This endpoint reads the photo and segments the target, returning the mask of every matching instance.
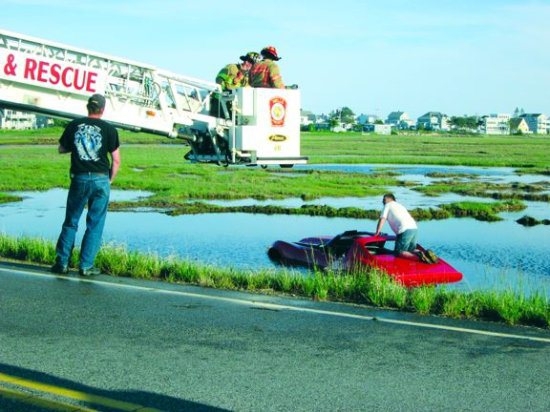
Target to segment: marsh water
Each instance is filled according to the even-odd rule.
[[[276,239],[295,240],[314,235],[333,235],[349,229],[375,230],[376,220],[236,213],[227,213],[169,216],[161,211],[140,211],[110,212],[104,234],[104,242],[147,253],[153,253],[164,257],[173,256],[213,266],[250,270],[280,268],[267,257],[267,249]],[[483,222],[468,218],[419,222],[419,243],[433,250],[464,274],[464,281],[448,287],[466,290],[484,289],[488,290],[503,289],[507,290],[538,291],[550,297],[550,226],[542,224],[530,227],[521,226],[515,221],[525,215],[541,220],[550,218],[550,209],[547,202],[525,202],[528,208],[519,212],[500,213],[503,220],[496,222]],[[56,241],[64,215],[66,189],[54,189],[43,192],[17,192],[25,198],[21,201],[0,205],[0,233],[15,236],[39,237]],[[516,175],[512,169],[501,168],[446,167],[438,166],[387,166],[391,171],[400,173],[400,178],[419,184],[428,184],[437,178],[426,177],[433,172],[451,173],[499,183],[526,183],[543,182],[550,188],[550,177],[537,175]],[[381,196],[361,198],[323,198],[305,202],[299,199],[257,201],[252,199],[233,201],[211,201],[220,205],[247,205],[256,204],[298,207],[306,203],[342,207],[352,206],[367,209],[379,209],[381,205]],[[473,198],[452,194],[430,197],[405,187],[387,188],[394,192],[398,200],[410,209],[418,207],[425,208],[463,200],[491,201],[487,199]],[[380,165],[306,165],[295,168],[371,173],[385,167]],[[135,199],[148,196],[145,192],[112,190],[113,201]],[[83,232],[84,216],[79,231],[79,240]]]

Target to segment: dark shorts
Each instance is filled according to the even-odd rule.
[[[417,242],[417,229],[409,229],[397,235],[395,243],[395,248],[394,250],[395,254],[399,254],[405,251],[413,252],[416,248]]]

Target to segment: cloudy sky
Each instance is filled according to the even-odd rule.
[[[295,0],[261,1],[185,0],[81,0],[0,0],[2,14],[1,29],[141,62],[180,74],[213,81],[217,71],[227,63],[236,62],[241,54],[274,45],[283,59],[279,61],[285,84],[298,84],[302,93],[302,108],[317,113],[327,113],[344,105],[358,114],[376,114],[385,118],[390,111],[401,110],[415,118],[429,111],[440,111],[452,116],[513,112],[516,106],[530,112],[550,113],[550,0],[350,0],[305,2]]]

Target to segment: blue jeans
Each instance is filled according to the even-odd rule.
[[[397,235],[395,243],[395,248],[394,253],[395,251],[396,256],[405,251],[412,252],[416,249],[417,243],[416,244],[417,236],[417,229],[408,229],[403,232]]]
[[[110,188],[109,175],[93,173],[71,174],[71,182],[67,198],[65,219],[56,246],[56,261],[63,266],[68,266],[75,241],[79,220],[86,205],[88,209],[86,219],[86,228],[81,245],[79,269],[88,269],[92,267],[96,256],[99,251],[109,202]]]

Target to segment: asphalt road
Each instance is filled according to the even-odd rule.
[[[155,282],[100,276],[91,280],[78,278],[75,274],[65,277],[52,275],[41,267],[4,263],[0,267],[0,411],[80,410],[261,411],[550,411],[550,331],[506,326],[480,322],[461,322],[431,317],[422,317],[347,305],[216,290]]]

